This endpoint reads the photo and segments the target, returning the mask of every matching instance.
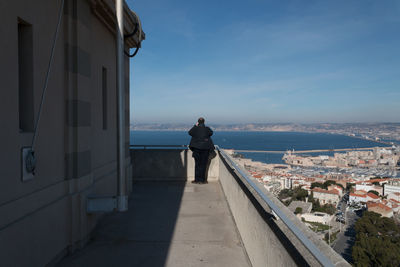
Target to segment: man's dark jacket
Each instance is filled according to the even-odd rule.
[[[199,124],[198,126],[193,126],[191,130],[188,132],[190,136],[192,136],[189,147],[192,149],[194,148],[204,150],[209,150],[214,149],[214,145],[212,140],[211,137],[213,133],[213,131],[208,127],[203,124]]]

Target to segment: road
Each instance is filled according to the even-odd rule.
[[[361,217],[362,213],[363,212],[359,211],[355,212],[350,210],[346,212],[347,221],[346,222],[346,228],[341,232],[337,235],[337,239],[332,247],[337,253],[341,255],[344,259],[350,263],[352,262],[351,250],[353,245],[354,245],[356,233],[355,228],[354,226],[356,221]]]

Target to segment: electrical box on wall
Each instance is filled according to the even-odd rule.
[[[34,154],[34,153],[31,148],[32,147],[23,147],[21,151],[21,173],[22,181],[28,181],[33,179],[35,174],[36,160]]]

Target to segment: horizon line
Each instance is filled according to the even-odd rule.
[[[376,122],[370,121],[372,122],[249,122],[227,123],[222,123],[220,122],[210,123],[210,125],[214,124],[225,125],[241,125],[256,124],[260,125],[264,124],[264,125],[268,124],[272,125],[273,124],[299,124],[303,125],[318,124],[400,124],[400,121],[396,122],[387,121],[383,122]],[[193,124],[193,122],[132,122],[131,120],[130,125],[135,124],[140,124],[157,125],[162,124],[166,125],[173,124]]]

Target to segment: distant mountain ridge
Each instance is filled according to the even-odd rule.
[[[209,124],[209,126],[216,130],[233,131],[285,131],[314,132],[347,131],[351,130],[356,132],[362,130],[386,129],[388,131],[400,131],[400,123],[312,123],[308,124],[292,123],[245,123],[241,124]],[[193,125],[192,124],[178,123],[134,123],[129,127],[133,130],[169,130],[173,131],[178,130],[178,131],[190,129]]]
[[[326,133],[347,135],[365,139],[393,141],[400,142],[400,123],[312,123],[308,124],[294,123],[245,123],[241,124],[208,124],[214,131],[252,131],[275,132],[298,132],[321,133]],[[188,131],[193,126],[192,124],[178,123],[135,123],[130,126],[130,130],[155,131]]]

